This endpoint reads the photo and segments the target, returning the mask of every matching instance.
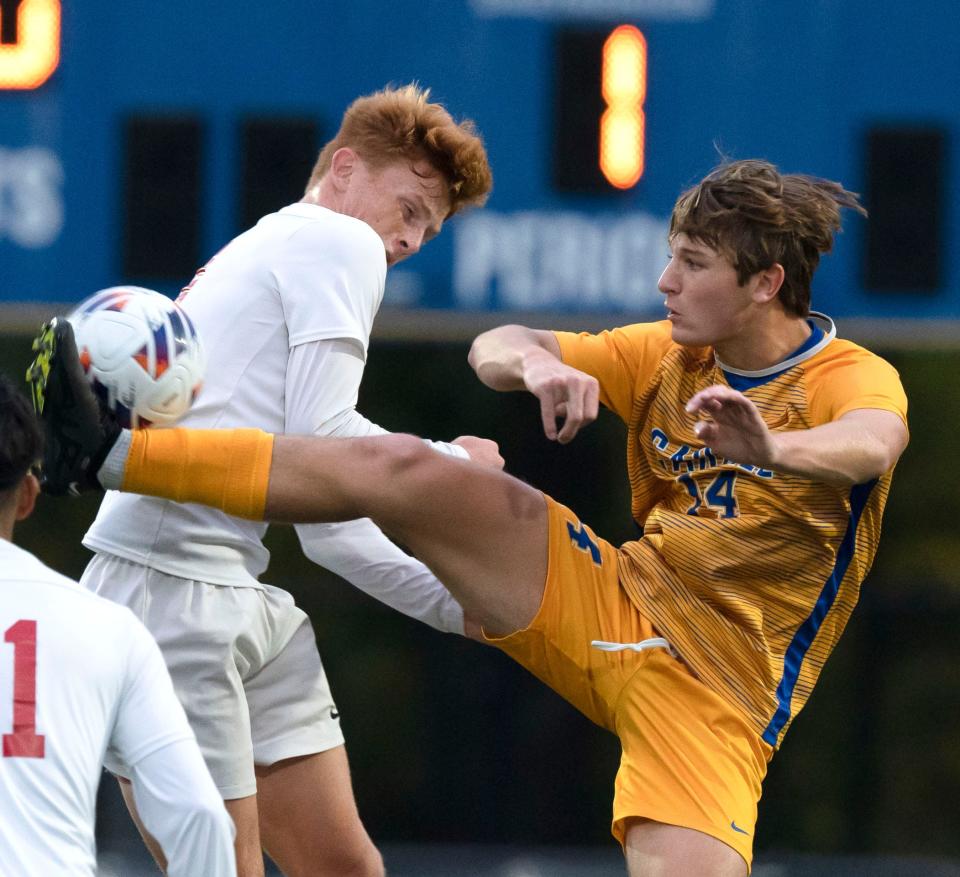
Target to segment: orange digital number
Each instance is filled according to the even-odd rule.
[[[647,45],[643,34],[633,25],[621,25],[615,29],[605,41],[602,52],[602,94],[607,107],[600,120],[599,167],[610,185],[627,190],[637,183],[644,171],[645,121],[643,109],[647,80]]]
[[[61,0],[0,0],[0,90],[35,89],[44,83],[58,66],[60,54],[61,30]]]

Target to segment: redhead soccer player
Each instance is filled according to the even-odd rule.
[[[269,215],[229,243],[200,270],[178,299],[203,339],[209,360],[202,391],[183,424],[193,427],[256,427],[270,432],[330,436],[372,436],[386,433],[356,409],[373,324],[382,299],[388,268],[417,253],[455,213],[483,203],[492,184],[485,149],[471,121],[457,121],[423,89],[410,85],[360,97],[347,109],[337,134],[320,153],[301,200]],[[141,496],[108,494],[83,543],[95,553],[80,581],[94,592],[134,609],[157,639],[204,756],[237,827],[237,858],[240,877],[263,875],[262,846],[287,877],[377,877],[384,871],[380,855],[368,835],[355,804],[340,717],[309,620],[287,592],[261,580],[270,556],[262,541],[267,527],[210,509]],[[463,610],[424,565],[397,548],[369,520],[297,528],[305,555],[391,606],[440,630],[463,633]],[[469,438],[433,446],[442,453],[500,460],[490,442]],[[136,813],[128,784],[121,783],[129,806]]]
[[[337,520],[367,515],[410,547],[449,588],[495,643],[621,741],[623,754],[614,789],[612,829],[632,875],[698,874],[739,877],[750,870],[758,802],[768,762],[809,694],[849,617],[874,556],[893,468],[907,443],[906,399],[895,369],[870,351],[837,337],[832,320],[809,310],[812,277],[821,254],[830,250],[843,207],[858,209],[856,197],[834,182],[788,173],[760,160],[723,164],[677,200],[669,229],[670,259],[660,279],[668,319],[591,335],[502,327],[477,338],[469,359],[483,382],[498,390],[526,389],[540,400],[546,437],[566,443],[606,405],[627,423],[632,512],[644,535],[617,548],[600,538],[569,509],[507,474],[434,454],[410,436],[339,441],[181,430],[133,434],[91,425],[73,430],[92,462],[84,467],[49,459],[54,482],[89,481],[106,453],[101,475],[107,486],[224,506],[246,517],[288,521]],[[67,330],[48,332],[54,352],[57,381],[81,385]],[[55,436],[80,417],[65,406],[48,414],[48,428]]]

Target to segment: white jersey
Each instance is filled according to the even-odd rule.
[[[135,789],[145,820],[171,858],[170,874],[224,874],[233,873],[232,825],[206,769],[155,642],[129,610],[92,595],[76,583],[48,569],[28,552],[0,539],[0,727],[3,747],[0,762],[0,874],[93,875],[96,871],[94,833],[96,793],[107,751],[133,766]],[[169,802],[165,791],[177,787],[186,797]],[[208,818],[196,819],[198,801]],[[184,849],[172,849],[174,836]]]
[[[287,371],[292,349],[307,342],[335,338],[353,339],[366,352],[373,321],[382,299],[386,268],[385,250],[379,237],[366,223],[312,204],[298,203],[266,217],[219,252],[198,275],[180,302],[195,324],[206,349],[208,360],[207,376],[198,399],[180,425],[195,428],[257,427],[272,433],[290,432],[287,421]],[[85,546],[128,559],[176,576],[218,584],[258,586],[257,578],[268,567],[269,555],[261,542],[267,525],[234,518],[214,509],[110,492],[84,541]]]
[[[195,428],[257,427],[272,433],[335,435],[358,435],[384,432],[354,411],[373,322],[383,296],[387,260],[381,238],[364,222],[313,204],[297,203],[267,217],[226,246],[198,274],[179,301],[198,329],[208,355],[208,371],[200,397],[180,425]],[[110,491],[83,543],[89,548],[124,558],[178,577],[221,585],[261,587],[258,578],[270,562],[262,540],[268,525],[234,518],[214,509]],[[462,611],[424,566],[398,550],[369,521],[351,523],[345,530],[334,527],[297,528],[308,556],[385,602],[440,629],[462,631]]]

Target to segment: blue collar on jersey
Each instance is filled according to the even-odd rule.
[[[730,386],[734,389],[742,392],[767,383],[796,365],[816,355],[836,337],[836,328],[832,319],[825,314],[811,311],[807,322],[811,329],[811,335],[794,351],[782,361],[768,368],[754,371],[736,369],[725,364],[714,354],[716,363],[722,370]]]

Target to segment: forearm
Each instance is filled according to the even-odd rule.
[[[699,439],[716,454],[734,462],[799,476],[841,487],[869,482],[892,469],[907,444],[908,432],[902,415],[886,408],[854,408],[829,421],[808,429],[771,431],[754,403],[743,394],[725,385],[714,385],[696,393],[687,404],[687,413],[700,418],[693,427]]]
[[[867,482],[882,475],[895,464],[898,454],[892,456],[887,446],[866,428],[854,432],[839,420],[807,430],[776,432],[771,434],[771,455],[769,461],[759,464],[776,472],[801,476],[836,486],[850,486]]]
[[[285,392],[285,433],[341,438],[385,435],[389,432],[368,419],[355,409],[364,367],[363,349],[357,343],[346,339],[326,339],[298,345],[292,349],[288,362]],[[465,459],[469,458],[469,453],[457,445],[424,439],[426,443],[438,452]]]
[[[389,435],[389,431],[372,422],[355,409],[350,408],[329,419],[316,430],[314,434],[322,437],[337,438],[351,438]],[[453,443],[423,439],[424,443],[438,452],[462,459],[469,459],[470,455],[467,450]]]
[[[463,634],[463,611],[459,604],[426,566],[397,547],[367,518],[338,524],[298,525],[297,530],[305,555],[313,561],[335,573],[377,600],[406,615],[441,631]]]
[[[517,325],[506,325],[481,334],[474,340],[467,360],[485,386],[500,391],[525,390],[524,375],[528,358],[547,355],[559,358],[559,346],[552,332],[531,329]]]

